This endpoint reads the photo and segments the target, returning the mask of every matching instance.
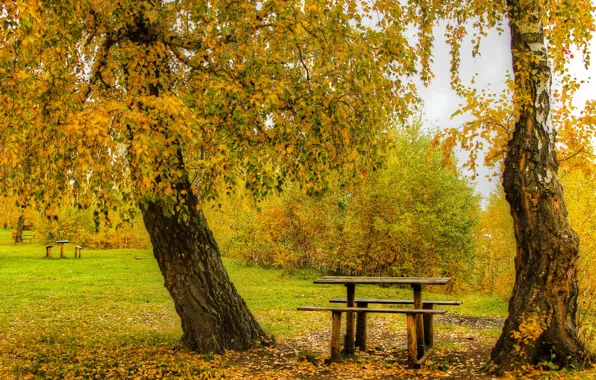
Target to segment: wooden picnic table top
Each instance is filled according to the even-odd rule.
[[[58,244],[62,244],[69,243],[69,240],[57,240],[56,243]]]
[[[355,276],[326,276],[312,282],[316,284],[391,284],[414,285],[445,285],[450,281],[450,277],[377,277]]]

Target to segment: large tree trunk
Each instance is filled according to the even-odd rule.
[[[550,91],[551,73],[548,65],[543,30],[537,5],[522,9],[519,0],[509,0],[510,12],[511,44],[519,114],[505,163],[503,185],[514,222],[517,250],[515,262],[516,279],[509,305],[509,314],[500,337],[491,355],[492,361],[500,366],[499,371],[503,372],[525,364],[537,364],[543,361],[565,366],[571,364],[577,368],[583,364],[586,355],[583,344],[578,337],[577,321],[578,297],[577,266],[579,251],[579,239],[567,221],[567,213],[564,205],[562,188],[557,175],[559,163],[554,152],[555,132],[551,123],[550,104]]]
[[[24,218],[24,216],[25,215],[21,214],[18,219],[17,224],[17,228],[15,240],[15,243],[22,243],[23,241]]]
[[[169,129],[168,118],[153,114],[152,105],[143,104],[142,99],[148,95],[157,99],[172,86],[169,69],[169,56],[157,42],[159,26],[147,22],[146,12],[155,7],[161,6],[161,2],[150,1],[141,4],[132,24],[128,26],[127,38],[141,48],[136,51],[136,61],[125,67],[127,90],[138,112],[149,116],[143,127],[128,124],[129,142],[128,152],[133,178],[139,182],[146,180],[143,165],[151,166],[151,171],[159,173],[156,178],[151,178],[156,184],[167,183],[176,201],[175,205],[186,209],[180,212],[173,212],[173,206],[166,207],[157,199],[141,200],[140,205],[145,225],[152,241],[154,253],[165,281],[165,286],[173,299],[176,310],[181,319],[183,334],[182,340],[189,348],[202,353],[222,353],[227,349],[244,350],[254,346],[257,341],[268,344],[272,341],[261,328],[230,280],[222,262],[219,250],[203,214],[198,207],[198,201],[187,175],[181,145]],[[146,136],[162,144],[165,152],[175,147],[176,154],[154,154],[149,162],[135,159],[133,145],[135,134]]]
[[[190,183],[179,184],[178,190],[186,189],[185,204],[189,206],[189,221],[184,223],[177,215],[165,216],[160,204],[150,202],[142,207],[144,222],[152,241],[154,254],[165,280],[165,285],[173,299],[176,310],[181,319],[183,334],[182,340],[189,348],[202,353],[214,352],[221,353],[226,349],[243,350],[250,348],[258,341],[265,343],[270,340],[256,321],[230,280],[222,262],[218,248],[202,212],[196,209],[197,202],[190,188]]]

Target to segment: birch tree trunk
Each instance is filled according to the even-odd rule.
[[[508,0],[511,35],[511,48],[516,86],[515,96],[519,113],[505,163],[503,185],[514,222],[517,250],[515,261],[516,279],[509,305],[509,314],[500,337],[491,354],[491,360],[499,366],[499,373],[526,364],[536,364],[542,362],[551,362],[561,366],[573,365],[576,369],[582,366],[586,357],[585,348],[579,339],[577,326],[578,294],[577,269],[579,250],[579,239],[568,223],[562,188],[557,175],[559,163],[554,148],[556,133],[551,123],[550,100],[551,73],[548,63],[543,27],[541,22],[539,5],[535,1]]]

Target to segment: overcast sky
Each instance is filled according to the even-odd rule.
[[[423,111],[423,119],[426,125],[442,128],[459,127],[468,119],[463,115],[452,119],[451,115],[457,110],[462,99],[455,95],[449,84],[450,76],[450,61],[449,48],[444,39],[444,27],[437,27],[435,31],[436,44],[433,53],[434,57],[433,70],[435,77],[429,87],[420,89],[420,93],[425,103]],[[506,32],[500,35],[494,30],[483,41],[480,52],[480,56],[473,59],[471,55],[471,43],[465,43],[463,46],[460,72],[463,79],[467,84],[476,72],[477,74],[475,88],[487,88],[494,92],[501,92],[504,88],[503,83],[507,72],[511,73],[510,37],[508,28],[504,28]],[[475,184],[478,192],[485,196],[495,189],[500,179],[490,182],[486,178],[489,169],[481,167]],[[582,79],[589,81],[590,77],[596,77],[596,68],[594,64],[587,72],[583,67],[583,62],[579,59],[580,54],[575,54],[576,59],[570,64],[570,70]],[[596,94],[588,83],[582,86],[576,95],[574,103],[578,106],[583,105],[587,99],[596,98]],[[465,157],[462,152],[460,159],[461,162]],[[594,42],[591,47],[595,47]]]

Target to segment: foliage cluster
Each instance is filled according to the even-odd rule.
[[[474,231],[475,260],[475,276],[476,290],[483,294],[507,297],[511,294],[515,278],[514,260],[516,249],[513,221],[509,212],[509,207],[501,187],[489,196],[486,208],[482,211],[478,228]]]
[[[440,153],[430,151],[431,135],[413,127],[399,133],[388,155],[385,167],[378,170],[361,173],[361,178],[354,183],[345,184],[341,178],[336,177],[330,191],[315,197],[309,197],[295,184],[287,186],[282,196],[272,198],[262,203],[260,211],[242,205],[243,211],[237,212],[228,233],[233,232],[224,248],[226,254],[241,258],[246,262],[292,270],[303,268],[314,268],[334,274],[357,275],[433,276],[449,275],[461,281],[474,265],[472,237],[479,209],[479,200],[468,181],[458,174],[442,166]],[[237,197],[228,201],[239,202]]]
[[[16,229],[19,216],[22,214],[25,218],[25,226],[32,229],[35,229],[35,221],[37,220],[38,212],[32,207],[21,208],[16,206],[17,202],[16,197],[4,197],[0,196],[0,228],[8,229],[6,228]]]

